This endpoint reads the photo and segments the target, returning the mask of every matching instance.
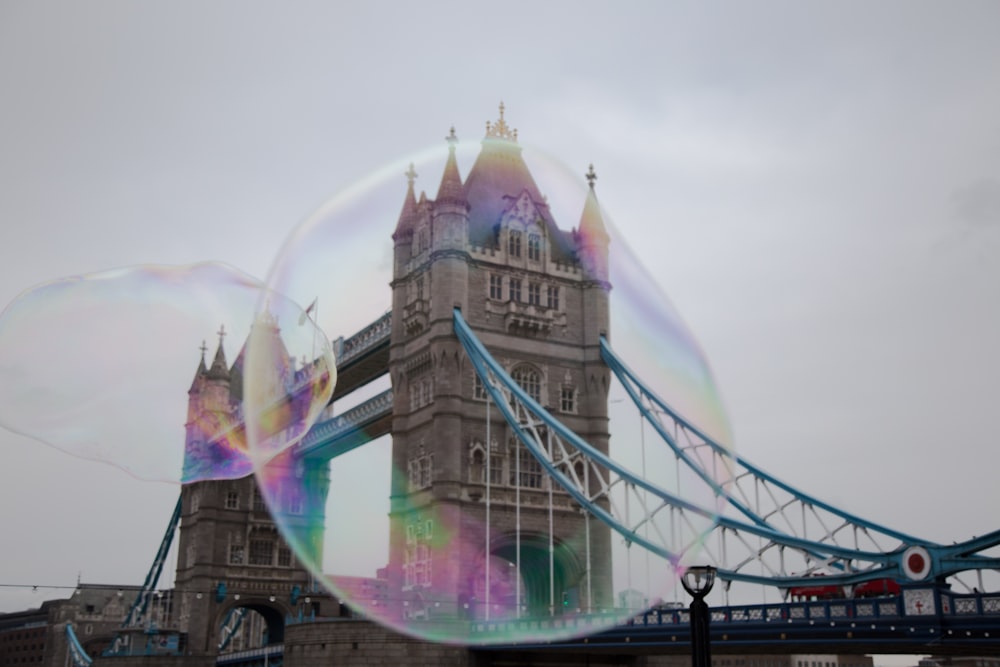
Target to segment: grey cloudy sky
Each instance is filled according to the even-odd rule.
[[[860,515],[936,541],[961,540],[996,528],[996,417],[1000,393],[1000,40],[1000,5],[994,2],[520,3],[405,3],[120,2],[58,3],[0,2],[0,304],[42,280],[127,265],[222,260],[262,277],[292,228],[333,193],[386,163],[442,138],[452,124],[463,138],[478,138],[502,99],[520,136],[582,170],[594,162],[600,199],[702,343],[726,403],[740,453],[763,468]],[[177,493],[170,485],[137,482],[109,467],[81,461],[5,432],[0,435],[0,523],[4,530],[0,583],[59,584],[142,581]],[[0,610],[23,608],[54,595],[0,588]],[[149,355],[164,345],[190,345],[193,374],[199,341],[149,340]],[[182,421],[187,379],[177,387],[178,421]],[[421,183],[433,194],[438,176]]]

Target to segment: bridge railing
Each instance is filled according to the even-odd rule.
[[[896,597],[823,600],[716,607],[710,610],[712,627],[756,624],[815,625],[818,621],[823,623],[893,621],[915,618],[906,613],[901,595]],[[496,620],[491,622],[473,621],[471,631],[475,634],[502,633],[515,628],[520,624],[533,623],[542,628],[550,627],[571,628],[606,627],[609,614],[578,614],[539,619],[533,618]],[[1000,619],[1000,594],[981,594],[961,595],[944,592],[941,599],[947,601],[940,610],[940,617],[959,616],[967,617],[978,616]],[[689,609],[682,607],[664,609],[653,609],[637,614],[626,621],[624,626],[656,627],[675,626],[685,631],[690,625]],[[617,610],[613,615],[620,618],[623,611]],[[931,615],[916,618],[935,618]]]
[[[216,659],[216,664],[221,665],[247,663],[269,660],[283,656],[284,644],[275,644],[258,648],[245,650],[219,655]]]
[[[953,594],[945,591],[942,595],[942,611],[944,615],[955,616],[1000,616],[1000,593],[964,594]]]
[[[368,420],[384,415],[391,411],[393,402],[393,391],[389,389],[331,419],[316,423],[303,438],[298,447],[301,453],[307,453],[333,440]]]
[[[384,342],[389,338],[391,330],[391,310],[355,334],[346,339],[342,337],[335,340],[333,345],[336,362],[339,367],[359,356],[372,347]]]

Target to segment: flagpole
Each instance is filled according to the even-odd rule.
[[[318,297],[316,297],[313,302],[314,328],[312,334],[312,348],[310,361],[314,364],[316,359],[315,349],[316,343],[316,330],[319,326],[318,321]]]

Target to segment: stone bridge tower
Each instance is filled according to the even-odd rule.
[[[517,441],[494,406],[488,442],[486,394],[453,331],[453,309],[457,307],[490,351],[528,393],[582,437],[606,453],[609,439],[607,401],[609,373],[599,356],[599,337],[609,333],[608,237],[591,183],[576,229],[560,229],[523,159],[516,132],[507,126],[501,104],[499,121],[488,125],[480,153],[463,184],[456,161],[454,128],[449,138],[449,155],[435,200],[414,196],[414,170],[408,174],[409,186],[395,232],[391,339],[389,369],[394,390],[389,591],[405,600],[404,613],[411,616],[498,617],[518,614],[536,616],[612,607],[609,532],[557,488],[553,495],[554,568],[549,559],[549,480],[527,450]],[[445,530],[452,549],[435,549]],[[515,498],[520,498],[520,532],[516,527]]]
[[[224,625],[233,611],[242,609],[258,613],[244,617],[243,628],[242,644],[229,648],[248,648],[282,642],[286,617],[315,613],[331,616],[339,615],[339,607],[325,594],[314,592],[311,577],[278,531],[250,469],[239,479],[207,479],[182,486],[182,511],[179,531],[173,614],[176,627],[187,634],[187,650],[194,655],[217,655]],[[185,474],[205,465],[217,465],[226,454],[222,442],[226,436],[220,436],[226,424],[239,424],[238,411],[242,399],[244,348],[230,368],[225,360],[222,329],[219,333],[219,345],[211,366],[206,366],[204,352],[189,393],[188,419],[186,425]],[[302,507],[289,506],[280,509],[292,515],[304,514]],[[325,466],[316,473],[329,480]],[[287,499],[292,505],[303,500]]]

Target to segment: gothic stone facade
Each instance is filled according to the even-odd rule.
[[[395,234],[390,371],[394,391],[389,590],[407,601],[405,613],[483,617],[485,604],[487,532],[491,557],[490,598],[507,606],[516,598],[530,616],[562,612],[565,608],[595,610],[613,606],[610,575],[610,537],[607,528],[583,514],[566,493],[553,488],[554,567],[549,567],[549,479],[527,450],[517,441],[495,408],[491,408],[488,428],[486,392],[453,332],[453,309],[458,308],[480,339],[523,389],[583,438],[606,452],[609,440],[607,405],[609,374],[599,355],[599,336],[609,334],[608,239],[592,187],[588,192],[579,226],[571,231],[558,228],[524,161],[515,135],[507,127],[501,111],[500,121],[489,128],[480,153],[463,184],[456,163],[453,131],[449,155],[436,200],[413,196],[413,174]],[[447,531],[452,549],[435,549],[435,531]],[[520,499],[520,533],[516,530],[516,498]],[[512,567],[520,559],[520,577]]]

